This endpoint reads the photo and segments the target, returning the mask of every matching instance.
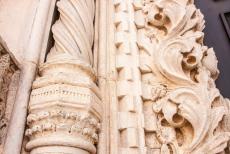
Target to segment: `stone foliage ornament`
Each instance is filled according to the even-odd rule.
[[[203,39],[204,35],[202,31],[204,27],[204,22],[202,13],[195,7],[192,0],[144,0],[139,2],[140,7],[136,8],[135,13],[135,22],[137,29],[137,42],[140,54],[140,70],[142,78],[142,99],[144,104],[152,104],[147,107],[153,109],[144,111],[145,119],[145,141],[147,149],[147,153],[155,152],[160,154],[181,154],[228,153],[227,146],[230,139],[229,118],[229,100],[222,97],[215,85],[215,80],[218,76],[217,61],[214,51],[203,44]]]
[[[60,13],[60,17],[52,27],[53,37],[55,41],[54,46],[48,54],[46,62],[39,67],[39,74],[33,84],[29,106],[29,114],[27,118],[27,129],[25,133],[29,140],[25,147],[31,154],[50,153],[65,153],[71,154],[80,153],[85,154],[92,153],[96,153],[96,145],[98,141],[98,133],[100,129],[101,116],[103,111],[102,109],[101,98],[96,82],[96,78],[93,66],[93,53],[92,48],[94,41],[94,18],[95,2],[92,0],[61,0],[57,2],[58,12]]]

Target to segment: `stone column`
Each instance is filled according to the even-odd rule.
[[[33,84],[29,105],[29,113],[27,120],[28,128],[25,135],[29,137],[29,141],[26,146],[27,150],[29,150],[31,154],[46,153],[66,153],[71,154],[80,153],[84,154],[91,153],[96,153],[96,149],[95,145],[98,140],[98,134],[102,112],[102,110],[99,91],[96,84],[96,77],[93,68],[93,53],[92,48],[94,40],[94,15],[95,5],[93,0],[60,0],[57,4],[60,16],[52,28],[53,35],[55,42],[54,46],[48,54],[46,62],[39,67],[39,74]]]
[[[55,0],[40,0],[37,4],[36,14],[34,14],[33,19],[33,25],[29,26],[31,32],[26,45],[25,44],[24,56],[23,60],[20,65],[20,77],[18,86],[18,90],[16,96],[13,108],[11,117],[9,122],[9,126],[7,131],[7,135],[4,146],[3,151],[4,154],[19,154],[21,151],[25,128],[27,113],[28,103],[30,95],[32,83],[34,80],[38,63],[40,57],[40,53],[42,50],[43,41],[45,38],[44,33],[45,35],[46,28],[50,23],[50,18],[49,14],[52,10],[54,8]]]

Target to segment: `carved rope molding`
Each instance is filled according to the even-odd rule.
[[[47,153],[66,153],[70,154],[80,153],[84,154],[91,153],[96,153],[96,145],[98,141],[98,132],[100,129],[101,116],[103,112],[99,90],[95,83],[95,74],[92,67],[93,63],[93,55],[92,48],[94,41],[94,16],[95,4],[94,0],[61,0],[57,2],[58,10],[60,16],[52,28],[53,35],[55,42],[54,46],[48,54],[46,62],[39,67],[39,75],[36,79],[33,84],[29,105],[29,114],[27,118],[27,129],[25,134],[30,138],[25,148],[32,154]]]
[[[214,84],[219,72],[217,68],[217,60],[213,49],[204,46],[203,41],[204,35],[202,31],[204,27],[204,22],[202,13],[195,7],[192,0],[141,0],[135,2],[135,22],[138,34],[137,41],[140,57],[140,67],[142,83],[142,96],[145,119],[145,144],[147,149],[147,153],[176,154],[183,154],[226,153],[230,152],[226,148],[227,144],[230,139],[229,119],[230,109],[229,100],[222,97]]]

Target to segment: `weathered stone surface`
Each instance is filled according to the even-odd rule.
[[[20,72],[18,68],[11,58],[10,54],[4,49],[2,45],[0,45],[0,152],[2,152],[2,149],[4,144],[5,138],[7,134],[7,128],[8,128],[11,115],[13,108],[14,103],[18,85]]]
[[[228,126],[227,122],[229,110],[226,106],[228,103],[222,99],[218,89],[215,86],[214,82],[218,75],[217,62],[215,54],[212,48],[209,48],[203,45],[203,39],[204,35],[202,31],[204,27],[204,23],[203,16],[200,11],[196,9],[192,1],[166,0],[160,0],[158,1],[143,1],[142,5],[142,15],[139,14],[140,10],[137,10],[138,16],[142,16],[145,20],[144,27],[140,26],[140,17],[136,18],[135,22],[137,27],[138,35],[137,43],[142,57],[140,70],[142,77],[142,98],[144,106],[152,109],[152,114],[149,110],[144,110],[146,122],[145,129],[145,136],[147,151],[152,148],[151,143],[159,142],[161,146],[159,147],[160,153],[219,153],[224,151],[230,138],[230,131],[226,130]],[[155,124],[150,134],[149,132],[150,123]],[[221,128],[221,123],[225,121],[224,125],[226,129]],[[153,137],[148,134],[156,135],[155,139],[149,140]]]
[[[57,12],[53,11],[55,1],[40,0],[28,2],[22,1],[20,6],[14,6],[12,10],[19,9],[24,7],[29,9],[17,14],[18,19],[13,20],[11,11],[9,20],[0,24],[0,30],[15,56],[23,66],[23,75],[19,83],[18,83],[19,71],[7,52],[1,50],[0,55],[0,131],[1,147],[3,145],[9,124],[20,127],[20,132],[16,132],[17,129],[11,129],[10,135],[17,133],[16,141],[8,141],[5,153],[20,153],[18,147],[22,147],[22,154],[73,154],[77,153],[82,154],[94,153],[103,154],[193,154],[218,153],[229,154],[230,126],[230,109],[229,100],[222,97],[215,85],[219,72],[214,50],[203,44],[203,34],[204,22],[203,15],[195,6],[193,0],[61,0],[56,2]],[[22,41],[18,41],[21,28],[12,30],[16,36],[10,35],[9,30],[13,27],[8,27],[10,22],[28,25],[21,29]],[[15,113],[23,112],[18,117],[23,119],[18,123],[17,116],[10,124],[9,122],[14,102],[23,103],[15,106]],[[7,0],[0,10],[0,20],[5,20],[7,9],[4,7],[14,3]],[[22,85],[25,95],[18,93],[16,100],[17,84]],[[27,12],[31,12],[31,18],[25,19],[26,24],[22,20]],[[21,54],[23,46],[27,46],[25,54]],[[49,28],[52,34],[48,39]],[[25,125],[26,108],[28,112]],[[52,44],[51,50],[46,44]],[[21,140],[24,132],[23,146]],[[54,24],[50,26],[52,17]],[[28,41],[28,46],[22,43]],[[36,79],[32,79],[36,73]]]

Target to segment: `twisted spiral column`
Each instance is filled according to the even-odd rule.
[[[44,64],[39,67],[39,77],[34,81],[30,98],[29,109],[29,114],[27,118],[27,126],[26,135],[30,139],[26,146],[27,150],[32,154],[48,153],[63,154],[74,154],[78,153],[81,154],[96,153],[96,145],[98,141],[98,131],[100,130],[100,126],[102,111],[100,94],[95,82],[95,74],[92,68],[93,60],[93,55],[92,48],[94,41],[94,0],[60,0],[57,4],[60,16],[52,28],[53,35],[55,43],[48,55],[47,60]]]
[[[92,49],[94,38],[94,12],[95,8],[94,0],[60,0],[57,4],[60,15],[59,20],[58,19],[52,28],[53,36],[55,41],[55,45],[49,54],[48,59],[56,58],[58,55],[63,57],[63,54],[70,57],[74,59],[78,59],[92,65],[93,61],[93,56]]]

